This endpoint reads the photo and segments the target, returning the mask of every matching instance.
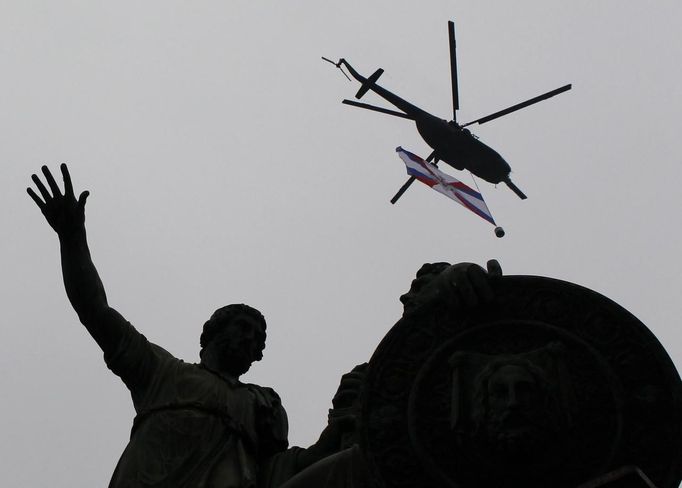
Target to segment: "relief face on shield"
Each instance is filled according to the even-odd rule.
[[[474,352],[458,351],[451,356],[450,361],[452,368],[451,425],[453,433],[475,458],[513,470],[520,465],[527,466],[546,462],[557,455],[552,446],[556,444],[557,439],[566,435],[570,422],[569,406],[566,401],[570,385],[566,383],[566,378],[559,379],[556,373],[565,369],[560,366],[562,344],[552,343],[540,349],[519,354],[485,355]]]

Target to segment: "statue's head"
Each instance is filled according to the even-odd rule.
[[[266,336],[266,323],[262,314],[256,309],[244,304],[232,304],[217,309],[205,324],[200,338],[201,352],[201,362],[215,370],[238,377],[248,371],[252,363],[262,359]]]
[[[403,303],[405,312],[409,312],[416,308],[419,302],[418,298],[420,294],[429,283],[443,271],[451,265],[445,262],[437,262],[435,263],[425,263],[418,271],[415,278],[412,282],[409,291],[401,296],[399,300]]]
[[[501,357],[488,364],[475,379],[473,395],[473,416],[475,435],[485,444],[506,457],[537,455],[562,429],[563,425],[560,405],[555,391],[544,370],[524,357]]]

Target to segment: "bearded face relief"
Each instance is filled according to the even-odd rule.
[[[485,446],[486,451],[493,450],[496,458],[504,457],[517,463],[520,457],[537,456],[547,448],[547,443],[558,434],[560,422],[553,397],[551,385],[542,369],[527,360],[516,358],[494,361],[480,373],[474,387],[472,413],[475,425],[473,435],[477,442]]]
[[[493,354],[462,350],[456,351],[450,356],[449,363],[452,369],[451,400],[451,427],[453,435],[459,439],[458,456],[465,455],[478,470],[495,471],[501,478],[514,477],[523,473],[538,472],[562,462],[564,441],[569,431],[571,385],[569,375],[557,373],[567,369],[562,357],[565,347],[561,343],[553,342],[524,352]]]

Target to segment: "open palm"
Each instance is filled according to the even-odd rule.
[[[66,165],[62,163],[60,167],[64,183],[64,194],[62,194],[48,167],[43,165],[41,169],[50,191],[46,187],[36,174],[32,174],[32,179],[42,198],[31,188],[27,188],[27,192],[40,209],[50,226],[56,231],[59,236],[65,236],[75,231],[83,229],[85,217],[84,210],[89,191],[82,192],[76,201],[70,175]]]

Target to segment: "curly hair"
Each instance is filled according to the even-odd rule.
[[[204,323],[200,339],[200,345],[202,349],[206,347],[220,331],[224,327],[240,315],[246,315],[254,319],[260,326],[257,336],[258,344],[261,351],[265,348],[266,332],[266,322],[264,316],[256,309],[244,304],[232,304],[217,309],[211,316],[209,320]]]
[[[416,277],[418,278],[424,275],[431,274],[439,274],[443,271],[450,266],[450,263],[444,262],[436,262],[434,263],[427,263],[423,264],[417,272]]]

